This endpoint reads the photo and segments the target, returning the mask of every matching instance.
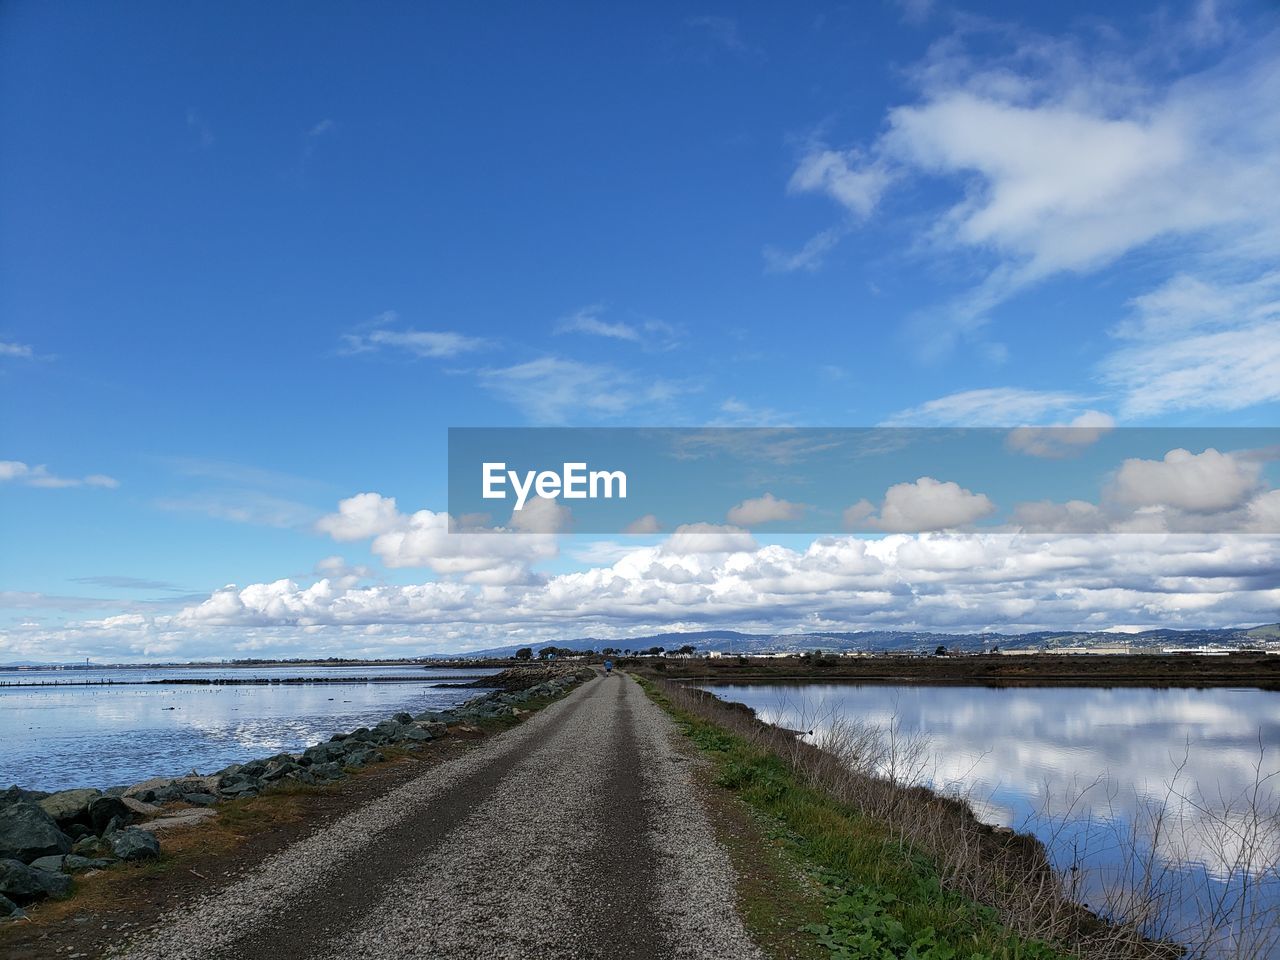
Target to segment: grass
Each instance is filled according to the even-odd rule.
[[[771,824],[783,850],[820,885],[824,901],[821,919],[804,925],[796,932],[820,945],[830,957],[845,960],[860,958],[919,960],[1052,960],[1065,955],[1043,942],[1024,939],[1001,924],[995,911],[943,888],[938,871],[928,857],[893,838],[886,826],[863,816],[809,786],[780,758],[757,748],[709,720],[677,708],[651,681],[637,677],[649,696],[670,713],[685,735],[712,761],[716,784],[741,799],[751,810]],[[744,919],[757,931],[760,920],[747,909]]]

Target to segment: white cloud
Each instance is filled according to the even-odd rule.
[[[749,551],[757,547],[756,541],[749,532],[734,526],[726,526],[707,523],[692,523],[678,526],[671,536],[662,544],[661,549],[665,554],[682,555],[713,554]]]
[[[28,359],[34,358],[34,349],[28,345],[15,342],[4,341],[0,340],[0,357],[12,357]]]
[[[918,478],[915,482],[894,484],[887,491],[876,515],[869,512],[864,500],[844,511],[846,524],[855,525],[861,522],[873,528],[891,532],[929,532],[964,527],[995,512],[996,507],[985,494],[976,494],[952,481],[939,481],[928,476]]]
[[[1070,456],[1091,445],[1115,427],[1114,418],[1102,412],[1090,410],[1079,415],[1068,423],[1044,427],[1018,427],[1011,431],[1006,439],[1006,448],[1032,456],[1047,458],[1060,458]]]
[[[530,420],[536,423],[557,424],[572,420],[615,418],[645,405],[664,407],[686,389],[682,386],[666,380],[650,378],[643,381],[635,375],[609,366],[552,357],[545,357],[508,367],[482,369],[478,374],[480,384],[514,405]]]
[[[661,525],[654,514],[647,514],[638,518],[630,523],[624,528],[623,533],[635,535],[655,534],[661,531]]]
[[[1121,412],[1127,417],[1136,418],[1189,409],[1229,411],[1280,399],[1280,272],[1271,271],[1246,280],[1217,282],[1183,274],[1133,301],[1133,317],[1115,330],[1123,345],[1103,361],[1101,379],[1122,393]]]
[[[535,496],[528,500],[520,511],[513,511],[510,522],[510,528],[521,533],[540,533],[544,534],[566,532],[572,527],[572,512],[568,506],[555,499]]]
[[[620,321],[606,321],[602,319],[603,306],[597,304],[585,307],[559,320],[554,331],[559,334],[576,332],[597,336],[634,342],[640,342],[640,332],[633,325]]]
[[[726,518],[731,525],[746,527],[777,521],[799,519],[803,514],[805,509],[804,505],[777,498],[767,491],[763,496],[744,500],[733,507],[727,513]]]
[[[402,524],[404,518],[398,511],[395,498],[385,497],[369,491],[339,501],[337,513],[323,516],[315,524],[317,530],[340,542],[347,542],[372,538],[396,528]]]
[[[387,311],[351,333],[343,335],[344,350],[349,353],[365,353],[383,350],[401,351],[416,357],[434,359],[448,358],[487,347],[490,343],[482,338],[466,335],[453,331],[428,331],[411,328],[390,329],[389,325],[398,322],[398,314],[393,311]]]
[[[288,579],[221,589],[174,617],[138,613],[46,626],[34,621],[0,631],[0,659],[169,656],[290,655],[341,653],[348,656],[410,654],[563,638],[566,621],[585,634],[618,637],[668,629],[721,626],[775,633],[817,624],[828,630],[895,628],[946,630],[1104,629],[1120,624],[1197,627],[1273,622],[1280,600],[1274,572],[1280,567],[1280,537],[1273,535],[1130,534],[1126,535],[894,534],[880,538],[820,537],[801,549],[755,544],[745,532],[703,527],[690,532],[693,537],[719,538],[718,550],[686,549],[676,541],[612,554],[605,565],[544,578],[448,580],[399,585],[357,585],[337,568],[311,585]],[[496,542],[527,541],[529,536],[475,535]],[[504,560],[491,556],[492,568],[501,572]]]
[[[119,480],[104,474],[90,474],[83,477],[75,478],[56,475],[50,472],[44,464],[32,466],[20,461],[0,461],[0,482],[11,482],[34,487],[52,489],[79,487],[92,487],[112,489],[119,487]]]
[[[890,427],[913,426],[1012,427],[1079,408],[1087,399],[1075,393],[1063,391],[1044,391],[1006,387],[979,389],[954,393],[896,413],[882,423]]]
[[[313,521],[318,511],[303,503],[255,490],[236,489],[202,492],[186,496],[157,498],[153,503],[156,508],[167,511],[200,513],[217,519],[259,526],[283,528],[303,528]]]
[[[1170,450],[1162,460],[1126,459],[1117,472],[1108,490],[1108,497],[1118,503],[1132,508],[1169,507],[1177,510],[1203,514],[1230,511],[1243,507],[1258,489],[1262,465],[1257,460],[1241,458],[1209,448],[1198,454],[1182,449]]]
[[[1280,72],[1273,52],[1278,34],[1262,29],[1219,52],[1216,64],[1169,79],[1168,72],[1190,45],[1201,52],[1229,36],[1217,14],[1200,5],[1175,32],[1159,32],[1140,45],[1119,40],[1119,31],[1053,39],[970,19],[913,70],[920,94],[915,100],[887,111],[884,133],[863,147],[815,147],[801,160],[788,186],[789,191],[822,191],[856,219],[870,217],[895,182],[939,181],[954,199],[934,217],[919,246],[933,254],[966,255],[981,264],[982,280],[931,318],[934,342],[944,345],[984,323],[991,308],[1031,285],[1058,274],[1093,272],[1137,251],[1170,250],[1219,270],[1246,271],[1269,268],[1280,253],[1280,168]],[[1247,364],[1241,337],[1224,331],[1144,357],[1137,378],[1153,381],[1154,398],[1135,400],[1129,409],[1139,414],[1179,406],[1164,392],[1200,348],[1221,359],[1207,379],[1230,387],[1229,372],[1238,368],[1256,384],[1275,364],[1273,355]],[[1194,396],[1212,399],[1210,387],[1192,385]]]
[[[420,510],[408,516],[399,512],[395,500],[375,493],[363,493],[340,501],[338,511],[315,522],[316,529],[340,542],[371,540],[370,551],[389,568],[425,568],[445,576],[460,576],[471,582],[507,583],[528,578],[531,564],[556,556],[558,549],[553,531],[566,521],[564,508],[552,501],[532,500],[523,512],[533,511],[523,527],[512,525],[520,534],[501,528],[489,528],[484,532],[451,532],[448,513]]]
[[[835,248],[848,231],[843,228],[830,228],[820,232],[811,238],[797,251],[789,252],[773,245],[765,246],[763,253],[767,272],[774,273],[787,273],[801,270],[811,272],[817,271],[823,264],[828,253]]]

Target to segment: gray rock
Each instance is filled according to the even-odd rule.
[[[202,792],[194,792],[181,795],[181,799],[186,802],[198,806],[205,807],[214,805],[218,802],[218,798],[214,794]]]
[[[132,822],[133,815],[121,795],[113,795],[109,793],[91,802],[89,806],[89,816],[93,829],[100,835],[108,832],[116,827]]]
[[[0,895],[0,919],[9,920],[18,920],[26,917],[25,912],[16,904],[7,897]]]
[[[26,790],[14,785],[0,793],[0,807],[21,801],[37,802],[50,795],[46,792]]]
[[[72,847],[71,854],[77,856],[88,858],[96,858],[109,851],[109,846],[106,841],[96,836],[90,836],[76,842]]]
[[[273,782],[278,780],[295,771],[300,771],[304,768],[290,759],[284,762],[278,763],[273,763],[269,768],[262,776],[263,781]]]
[[[18,902],[27,902],[49,896],[63,896],[70,892],[71,879],[58,872],[37,869],[12,859],[0,860],[0,894]]]
[[[373,749],[364,749],[366,750],[355,751],[348,755],[344,761],[345,766],[350,767],[357,768],[365,766],[371,763],[381,762],[385,759],[382,753]]]
[[[311,747],[304,751],[303,759],[312,764],[323,764],[338,760],[344,756],[346,740],[343,741],[335,741]]]
[[[306,769],[299,767],[298,769],[285,774],[283,779],[292,781],[303,784],[312,785],[317,782],[317,778],[313,773]]]
[[[136,828],[130,827],[112,834],[108,839],[111,851],[119,859],[125,861],[139,861],[157,858],[160,854],[160,843],[153,833]]]
[[[419,726],[413,726],[405,729],[402,739],[410,741],[423,742],[433,740],[432,734]]]
[[[88,858],[72,853],[64,856],[48,857],[41,858],[33,862],[30,866],[34,868],[51,872],[58,872],[70,874],[89,869],[97,869],[112,865],[114,860],[102,858]]]
[[[342,766],[339,762],[334,761],[321,764],[316,764],[307,769],[309,773],[318,780],[334,780],[342,778],[345,774],[343,773]]]
[[[413,720],[412,716],[406,712],[401,712],[393,715],[392,720],[402,725],[407,725]]]
[[[54,820],[36,802],[29,800],[19,800],[0,808],[0,858],[11,858],[25,863],[43,856],[65,854],[71,850],[72,839],[61,831]]]
[[[39,806],[62,827],[73,821],[88,823],[88,811],[90,803],[102,795],[100,790],[90,788],[67,790],[52,794],[39,801]]]

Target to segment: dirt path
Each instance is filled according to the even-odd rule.
[[[617,675],[592,681],[531,719],[462,757],[444,763],[286,849],[222,890],[175,910],[118,954],[132,960],[346,958],[760,957],[734,910],[734,877],[727,855],[717,842],[694,788],[690,757],[670,721],[631,680]]]

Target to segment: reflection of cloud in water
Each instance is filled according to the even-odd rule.
[[[1043,836],[1045,821],[1089,818],[1119,830],[1149,815],[1150,803],[1167,801],[1174,823],[1159,841],[1162,852],[1201,864],[1216,876],[1238,861],[1240,849],[1250,842],[1274,859],[1280,849],[1276,830],[1257,837],[1243,834],[1241,798],[1254,781],[1261,746],[1268,748],[1263,771],[1276,767],[1280,736],[1280,694],[1255,690],[1115,688],[1015,688],[820,685],[786,686],[711,687],[712,692],[756,707],[763,719],[797,729],[823,731],[836,715],[883,726],[895,721],[904,733],[927,733],[931,748],[930,778],[935,785],[968,795],[978,815],[988,822],[1031,828]],[[1259,799],[1268,806],[1278,802],[1275,780],[1263,785]],[[1230,807],[1234,812],[1221,818],[1206,812]],[[1100,848],[1116,842],[1094,837],[1091,843]]]

